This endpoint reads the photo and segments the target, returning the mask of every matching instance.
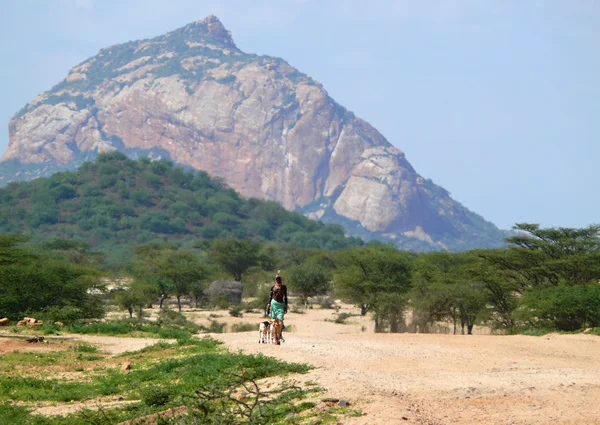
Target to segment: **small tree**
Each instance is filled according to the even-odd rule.
[[[298,266],[293,267],[290,271],[289,277],[290,289],[300,296],[306,307],[309,296],[310,297],[327,294],[331,287],[330,276],[328,270],[319,265],[309,263],[305,263]]]
[[[131,287],[115,293],[114,297],[118,306],[128,311],[131,319],[135,310],[138,312],[138,318],[141,319],[144,306],[146,306],[149,300],[148,295],[144,293],[143,289],[133,284]]]
[[[410,254],[403,252],[392,246],[384,245],[380,246],[367,246],[356,248],[345,249],[336,253],[336,266],[335,283],[341,294],[351,301],[361,306],[361,315],[365,315],[376,304],[380,294],[391,296],[396,293],[405,293],[409,290],[411,283]]]
[[[225,271],[233,276],[234,280],[241,281],[243,275],[250,267],[258,265],[261,259],[260,252],[261,244],[252,240],[243,240],[232,238],[216,239],[212,244],[209,254],[209,258],[222,268]]]
[[[202,281],[206,278],[206,269],[194,253],[187,251],[167,251],[161,259],[159,263],[157,273],[162,277],[170,281],[177,299],[179,312],[181,310],[181,297],[190,293],[193,285]]]

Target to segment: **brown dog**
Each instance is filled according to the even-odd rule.
[[[280,345],[282,338],[282,323],[280,319],[274,319],[271,323],[270,330],[271,328],[271,337],[274,344]]]

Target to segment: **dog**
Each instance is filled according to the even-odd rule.
[[[279,345],[283,339],[282,336],[282,321],[279,319],[274,319],[271,323],[270,327],[271,337],[272,343]]]
[[[270,342],[271,336],[271,325],[269,321],[264,321],[259,323],[259,343],[263,343],[265,344],[269,342]]]

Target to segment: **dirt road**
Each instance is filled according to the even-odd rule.
[[[297,378],[303,381],[314,380],[329,391],[323,396],[349,400],[353,406],[364,411],[364,416],[344,420],[345,425],[414,424],[600,424],[600,337],[589,335],[549,335],[541,337],[485,335],[393,334],[376,334],[372,332],[372,322],[358,317],[352,317],[353,323],[345,325],[324,321],[334,317],[331,310],[307,310],[306,314],[287,314],[286,323],[293,325],[293,331],[287,334],[285,343],[280,346],[258,344],[258,332],[214,334],[232,349],[272,356],[285,360],[313,364],[317,369]],[[247,315],[242,319],[227,318],[227,321],[259,322],[260,316]]]

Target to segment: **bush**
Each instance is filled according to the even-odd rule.
[[[233,317],[239,317],[239,318],[243,317],[243,311],[244,307],[241,305],[238,305],[230,307],[229,312],[229,314]]]
[[[201,327],[203,331],[210,333],[224,333],[224,329],[226,325],[225,323],[219,322],[213,320],[212,319],[208,328],[203,326]]]
[[[518,309],[516,316],[528,326],[539,328],[555,329],[561,331],[574,331],[590,327],[600,326],[600,286],[594,285],[587,286],[561,286],[532,291],[525,294],[522,301],[522,307]]]
[[[149,406],[163,406],[167,404],[172,398],[176,392],[170,387],[165,387],[153,386],[145,389],[141,392],[142,401]]]
[[[334,307],[334,300],[330,297],[326,297],[319,299],[317,303],[322,309],[333,309]]]
[[[258,330],[258,326],[254,324],[250,323],[240,323],[238,324],[234,324],[232,327],[231,332],[246,332]]]

